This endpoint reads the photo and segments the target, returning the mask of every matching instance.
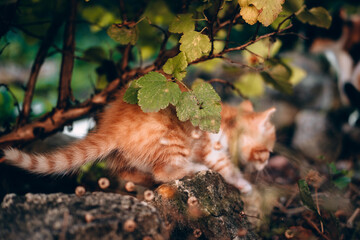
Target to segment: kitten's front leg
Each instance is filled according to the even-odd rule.
[[[205,157],[204,163],[207,166],[211,169],[216,171],[222,175],[227,182],[233,185],[239,189],[242,193],[250,193],[252,190],[251,184],[246,180],[243,177],[243,176],[240,171],[231,161],[226,152],[219,150],[211,149],[211,151]]]

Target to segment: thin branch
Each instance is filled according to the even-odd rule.
[[[234,13],[231,19],[228,27],[226,41],[225,40],[225,45],[224,49],[227,49],[229,44],[230,38],[231,33],[234,22],[235,19],[239,11],[239,6],[237,3],[236,9],[235,7]]]
[[[18,120],[18,124],[25,124],[28,120],[31,110],[31,104],[33,97],[36,83],[41,67],[44,62],[47,55],[49,49],[53,43],[57,33],[63,22],[63,20],[60,16],[56,16],[50,26],[46,34],[46,35],[42,41],[37,53],[36,57],[32,66],[28,82],[26,88],[22,111],[20,113]]]
[[[222,1],[219,1],[219,3],[216,9],[216,11],[214,15],[213,15],[211,20],[209,21],[208,22],[208,26],[211,44],[211,49],[209,55],[212,55],[214,51],[214,37],[216,33],[215,34],[214,28],[214,24],[215,24],[218,17],[217,17],[220,10],[222,6],[221,5]]]
[[[317,226],[309,217],[303,216],[303,217],[309,225],[315,229],[324,239],[329,240],[331,239],[322,232],[321,231]]]
[[[225,49],[222,51],[218,53],[215,53],[211,55],[206,55],[189,63],[189,65],[191,64],[195,64],[201,62],[211,59],[215,58],[219,58],[223,56],[225,54],[231,52],[244,50],[247,47],[262,39],[263,39],[275,36],[291,28],[292,26],[292,24],[291,24],[285,28],[279,30],[279,32],[273,32],[260,36],[254,40],[250,40],[250,41],[246,43],[236,47]]]
[[[51,112],[45,115],[38,120],[37,120],[13,130],[13,131],[0,137],[0,147],[5,147],[11,145],[15,145],[34,140],[40,137],[45,137],[61,129],[64,125],[69,124],[73,121],[89,113],[94,111],[107,103],[113,94],[125,83],[135,78],[142,76],[151,71],[155,71],[155,67],[153,65],[142,69],[134,69],[122,74],[122,82],[119,78],[110,82],[106,88],[86,101],[76,106],[65,109],[60,109],[56,108]]]
[[[234,84],[228,81],[221,79],[216,78],[206,81],[209,83],[216,82],[224,84],[229,87],[233,90],[241,97],[244,99],[249,99],[245,96],[244,96],[238,88],[236,88]]]
[[[125,9],[125,5],[123,0],[119,0],[119,4],[120,12],[122,19],[123,22],[126,22],[127,20],[127,15]]]
[[[120,65],[120,69],[122,73],[123,72],[125,71],[127,66],[128,66],[132,45],[129,43],[124,49],[122,53],[122,57]]]
[[[246,64],[239,62],[233,60],[227,57],[221,56],[223,57],[219,57],[222,59],[231,64],[234,64],[244,68],[248,68],[255,72],[259,72],[263,70],[262,68],[256,68]]]
[[[259,30],[261,25],[259,21],[256,26],[256,29],[254,34],[252,38],[252,40],[256,40]]]
[[[289,20],[295,16],[296,15],[292,14],[288,16],[281,21],[278,26],[276,31],[279,32],[282,25],[288,20]]]
[[[71,85],[71,80],[74,62],[75,42],[75,30],[76,24],[75,22],[76,18],[77,4],[77,0],[70,0],[70,11],[65,28],[64,36],[63,51],[63,55],[60,74],[59,93],[57,104],[57,108],[66,108],[69,104],[69,100],[75,100],[72,94]]]

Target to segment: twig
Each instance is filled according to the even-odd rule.
[[[221,79],[216,78],[206,81],[209,83],[216,82],[224,84],[227,86],[228,86],[237,93],[244,99],[248,99],[248,98],[244,96],[238,88],[236,88],[234,84],[228,81]]]
[[[129,59],[132,46],[130,43],[125,47],[125,48],[122,53],[122,57],[120,65],[120,69],[123,73],[125,71],[127,66],[128,66]]]
[[[215,53],[211,55],[206,55],[189,63],[189,65],[194,64],[205,61],[211,59],[215,58],[219,58],[226,54],[227,53],[231,52],[244,50],[247,47],[262,39],[263,39],[275,36],[282,32],[283,32],[291,28],[292,26],[292,24],[291,24],[285,28],[279,30],[281,31],[277,32],[273,32],[260,36],[255,40],[251,40],[248,42],[239,46],[231,48],[225,49],[219,53]]]
[[[248,68],[255,72],[257,72],[262,71],[262,67],[261,69],[256,68],[246,64],[239,62],[233,60],[227,57],[226,57],[223,56],[219,58],[222,59],[228,62],[229,63],[237,65],[241,67]]]
[[[125,9],[125,5],[123,0],[119,0],[119,4],[120,12],[123,22],[126,22],[127,20],[127,15]]]
[[[76,25],[75,20],[76,20],[77,4],[77,0],[70,0],[70,12],[66,24],[64,33],[63,54],[60,73],[59,94],[57,104],[57,108],[66,108],[69,104],[69,100],[74,102],[75,100],[72,94],[71,85],[71,80],[74,63],[75,39],[75,29]]]
[[[318,193],[318,189],[319,188],[315,187],[315,196],[317,211],[319,215],[320,217],[321,215],[320,209],[319,206]],[[323,223],[320,219],[321,232],[324,233],[324,228]]]
[[[227,33],[227,35],[225,43],[224,49],[227,49],[229,44],[230,38],[231,33],[234,21],[239,11],[239,5],[237,4],[235,9],[234,12],[234,13],[230,21]]]
[[[353,223],[357,216],[358,216],[360,212],[360,208],[357,208],[351,216],[347,221],[346,225],[348,228],[352,228],[353,227]]]
[[[53,21],[48,30],[38,50],[36,57],[32,66],[31,71],[28,82],[26,88],[25,96],[24,98],[22,111],[21,111],[17,121],[18,125],[25,124],[28,120],[31,109],[31,104],[34,93],[36,83],[41,67],[45,60],[48,51],[51,46],[52,45],[57,33],[63,22],[63,20],[60,16],[56,16]]]
[[[212,17],[211,21],[208,21],[208,26],[210,37],[211,45],[211,49],[209,53],[209,55],[212,55],[214,51],[214,35],[216,34],[214,30],[214,25],[217,19],[218,14],[222,6],[221,7],[221,2],[223,1],[219,1],[219,3],[216,9],[216,11],[214,15]]]
[[[280,22],[278,26],[276,31],[279,32],[281,27],[286,21],[292,19],[290,18],[294,17],[294,14],[292,14],[288,16]]]
[[[256,38],[257,36],[261,25],[259,21],[256,26],[256,29],[254,34],[252,38],[253,41],[257,39]]]
[[[313,221],[309,218],[310,217],[304,216],[303,217],[309,225],[315,229],[323,238],[327,240],[332,240],[328,237],[322,232],[320,230],[314,222],[311,222]]]
[[[6,42],[4,46],[0,49],[0,56],[6,48],[10,43],[8,42]]]

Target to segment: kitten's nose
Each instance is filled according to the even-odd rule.
[[[252,151],[251,156],[252,160],[258,162],[263,163],[268,160],[268,159],[270,156],[270,154],[268,150],[263,149],[259,150],[256,150]]]

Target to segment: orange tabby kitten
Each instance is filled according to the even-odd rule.
[[[166,182],[184,177],[205,169],[212,169],[220,173],[228,183],[232,184],[243,192],[251,192],[251,186],[243,177],[238,168],[234,166],[229,157],[229,141],[236,141],[239,154],[244,161],[253,164],[260,171],[266,164],[275,142],[275,129],[269,120],[275,109],[271,108],[264,112],[257,113],[253,111],[252,102],[244,101],[238,109],[227,105],[222,106],[222,119],[220,133],[214,134],[202,131],[192,125],[189,121],[183,122],[179,121],[174,108],[170,107],[155,113],[144,113],[138,105],[128,104],[122,101],[123,93],[119,97],[102,115],[95,131],[89,134],[86,138],[59,150],[44,154],[29,154],[13,148],[3,150],[3,159],[8,163],[28,170],[35,173],[47,174],[56,173],[66,173],[77,169],[86,163],[105,158],[109,164],[109,168],[117,172],[132,171],[138,171],[152,175],[156,182]]]

